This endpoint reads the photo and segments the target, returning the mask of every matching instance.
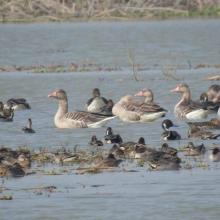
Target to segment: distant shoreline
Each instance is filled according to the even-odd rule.
[[[184,3],[183,2],[177,3],[177,1],[164,1],[160,3],[156,1],[150,2],[141,0],[137,3],[132,3],[132,1],[127,0],[126,2],[121,0],[113,1],[110,3],[103,3],[106,1],[97,0],[95,4],[94,1],[84,1],[80,0],[76,1],[70,0],[46,0],[48,1],[40,0],[36,1],[32,0],[11,0],[9,1],[4,1],[0,2],[0,23],[20,23],[53,22],[69,22],[92,21],[137,21],[160,20],[175,19],[204,18],[220,18],[220,5],[213,0],[209,0],[209,2],[203,3],[201,1],[195,0]]]

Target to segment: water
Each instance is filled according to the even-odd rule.
[[[155,101],[168,110],[167,116],[179,125],[178,130],[184,140],[171,142],[171,146],[178,147],[187,143],[187,126],[184,122],[174,118],[173,113],[174,104],[179,100],[179,96],[168,92],[180,82],[187,82],[192,90],[193,99],[198,99],[199,95],[213,83],[202,79],[207,75],[213,73],[217,74],[219,70],[214,68],[200,69],[190,69],[186,61],[190,61],[193,67],[201,63],[214,64],[219,64],[220,52],[220,25],[219,20],[196,20],[194,21],[128,22],[79,23],[45,24],[14,24],[0,25],[0,65],[32,65],[39,64],[79,62],[87,60],[107,66],[113,65],[122,67],[122,71],[100,72],[70,73],[59,74],[5,73],[0,73],[0,99],[5,102],[8,98],[25,97],[31,105],[31,110],[15,112],[15,118],[13,123],[0,123],[0,144],[15,147],[26,145],[34,149],[41,147],[56,148],[62,146],[71,148],[78,144],[80,149],[86,149],[91,135],[96,134],[99,138],[103,138],[106,128],[61,130],[54,127],[53,118],[57,108],[57,102],[46,97],[49,93],[58,88],[66,89],[69,99],[69,110],[84,109],[85,103],[90,96],[93,88],[99,87],[103,95],[116,101],[124,94],[133,94],[143,88],[150,88],[154,91]],[[137,167],[135,163],[131,165],[137,172],[122,172],[122,168],[115,172],[106,172],[94,175],[76,175],[74,171],[68,174],[55,176],[33,175],[18,179],[5,179],[3,185],[11,190],[7,192],[15,198],[11,201],[0,201],[0,219],[128,219],[143,219],[150,215],[152,219],[219,219],[220,212],[219,187],[220,180],[219,173],[219,165],[208,161],[208,152],[204,161],[210,165],[208,169],[196,168],[192,170],[186,170],[163,172],[150,172],[143,168]],[[159,147],[161,143],[160,135],[162,131],[161,124],[162,119],[150,124],[125,124],[116,119],[107,124],[113,127],[115,133],[120,133],[124,141],[135,141],[142,135],[148,144],[154,147]],[[135,53],[136,62],[141,64],[148,69],[138,72],[139,82],[134,81],[127,57],[128,49],[132,49]],[[49,185],[55,185],[57,189],[56,193],[39,195],[23,189]],[[177,76],[182,79],[178,81],[167,79],[160,70],[168,65],[177,65]],[[21,130],[30,116],[33,121],[33,127],[37,132],[33,135],[25,135]],[[220,141],[203,141],[208,149]],[[127,163],[123,163],[122,167],[127,168]],[[194,143],[202,143],[199,139]]]

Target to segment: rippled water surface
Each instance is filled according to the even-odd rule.
[[[187,127],[185,123],[173,117],[173,107],[180,97],[169,92],[179,82],[187,82],[191,88],[193,99],[198,99],[199,95],[210,86],[213,82],[203,81],[204,77],[212,73],[219,74],[219,69],[209,68],[197,69],[193,68],[199,64],[219,64],[220,56],[220,20],[179,21],[107,23],[84,23],[0,25],[0,65],[27,65],[58,63],[62,64],[88,60],[103,65],[110,66],[114,65],[122,67],[122,71],[100,72],[66,73],[62,74],[52,73],[48,74],[20,73],[0,73],[0,99],[5,102],[9,98],[23,97],[28,100],[32,108],[31,110],[15,112],[14,123],[0,123],[0,144],[15,147],[25,145],[35,149],[42,147],[56,148],[62,146],[71,148],[78,144],[78,149],[86,149],[91,135],[96,134],[99,138],[103,138],[106,128],[61,130],[54,127],[53,118],[57,108],[57,101],[47,99],[48,93],[58,88],[66,89],[69,100],[69,110],[83,109],[93,87],[99,87],[103,95],[116,101],[124,94],[133,94],[143,88],[151,88],[155,95],[155,101],[168,110],[167,116],[175,121],[184,140],[170,143],[175,147],[181,146],[187,142]],[[208,161],[208,151],[204,160],[210,167],[205,169],[199,168],[188,170],[161,172],[150,172],[145,168],[137,167],[135,163],[130,165],[138,172],[122,172],[123,168],[129,166],[126,161],[118,171],[89,175],[77,175],[73,172],[69,174],[54,176],[33,175],[18,179],[5,179],[3,185],[12,191],[7,192],[13,195],[13,201],[0,201],[0,219],[124,219],[128,220],[137,219],[219,219],[220,213],[220,185],[219,165]],[[148,144],[158,148],[161,144],[160,135],[162,131],[161,124],[162,119],[150,124],[125,124],[115,118],[108,125],[112,126],[116,133],[120,133],[124,141],[135,141],[142,135]],[[134,50],[136,61],[148,69],[138,72],[139,82],[134,81],[127,54],[129,49]],[[55,193],[49,194],[37,195],[23,189],[30,187],[54,185],[58,188]],[[176,71],[179,81],[167,78],[160,70],[168,65],[177,65]],[[36,135],[27,135],[22,133],[21,128],[26,125],[26,121],[28,117],[32,118]],[[220,144],[216,141],[204,141],[207,148],[211,148],[213,144]]]

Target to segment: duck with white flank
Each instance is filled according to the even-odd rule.
[[[35,133],[35,130],[32,129],[32,121],[30,117],[28,120],[28,126],[27,127],[23,127],[22,130],[23,131],[25,132],[23,133]]]
[[[168,129],[171,127],[176,127],[178,126],[174,125],[172,121],[168,119],[164,120],[162,123],[162,127],[164,130],[164,131],[161,136],[164,140],[180,140],[181,138],[181,137],[178,133],[178,132],[170,130]]]
[[[203,106],[196,103],[191,100],[191,95],[190,90],[187,84],[179,84],[175,89],[171,90],[171,92],[175,92],[183,94],[181,99],[176,105],[174,109],[174,112],[177,117],[180,118],[184,119],[185,118],[191,120],[198,120],[206,118],[208,114],[208,110],[203,109]]]
[[[98,88],[94,88],[92,94],[93,97],[88,100],[87,103],[87,110],[88,112],[99,113],[103,110],[101,109],[106,106],[108,102],[106,98],[102,97],[101,98],[100,90]]]
[[[110,144],[108,143],[114,143],[121,144],[123,141],[120,135],[118,134],[114,134],[112,128],[110,127],[109,126],[106,130],[106,136],[105,134],[104,138],[106,142],[106,143]]]
[[[216,147],[212,150],[212,152],[209,157],[213,162],[219,162],[220,160],[220,149]]]
[[[67,96],[65,91],[61,89],[55,91],[48,95],[49,98],[54,98],[58,100],[59,106],[57,113],[55,114],[54,121],[56,127],[59,128],[76,128],[99,127],[103,125],[108,121],[114,118],[115,117],[107,117],[100,115],[94,114],[87,112],[68,112],[68,101]]]

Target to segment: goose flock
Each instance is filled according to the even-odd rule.
[[[55,127],[62,129],[87,128],[95,128],[103,126],[107,123],[115,118],[127,123],[151,123],[159,118],[166,117],[167,110],[154,101],[154,96],[151,89],[143,89],[132,95],[128,94],[121,97],[118,101],[114,103],[112,98],[108,99],[102,97],[99,88],[94,88],[92,92],[92,97],[86,103],[85,110],[81,110],[69,112],[68,107],[68,99],[66,91],[62,89],[56,90],[49,94],[47,98],[55,99],[58,103],[58,109],[54,117],[54,121]],[[174,113],[177,118],[185,121],[189,127],[187,137],[190,141],[184,149],[184,156],[197,156],[205,153],[206,149],[203,144],[196,146],[191,142],[191,139],[217,139],[220,135],[210,130],[220,129],[220,121],[217,117],[220,113],[220,85],[213,85],[209,87],[207,91],[202,93],[198,101],[192,101],[190,89],[187,84],[183,83],[178,85],[170,91],[173,93],[180,93],[181,97],[179,102],[174,107]],[[124,138],[119,134],[114,134],[112,127],[107,127],[103,140],[99,140],[96,135],[92,136],[89,144],[98,147],[108,144],[114,144],[109,151],[107,157],[103,159],[102,163],[106,166],[114,167],[119,165],[125,158],[143,159],[148,162],[149,166],[153,169],[160,170],[175,169],[179,169],[181,161],[178,155],[178,151],[174,148],[170,147],[167,143],[163,143],[160,149],[156,149],[146,144],[144,138],[141,136],[137,142],[124,142]],[[31,108],[26,99],[22,98],[17,99],[13,98],[4,103],[0,101],[0,122],[13,122],[14,112],[18,110],[23,110]],[[163,130],[160,138],[165,141],[170,141],[181,140],[181,136],[176,130],[172,130],[173,127],[178,127],[169,119],[164,119],[161,124]],[[210,155],[210,159],[215,162],[220,161],[220,148],[215,147]],[[27,126],[20,129],[25,133],[34,135],[35,131],[32,127],[32,121],[29,117]],[[19,168],[20,161],[26,160],[23,155],[19,155],[15,163],[15,170]],[[214,114],[217,116],[208,121],[205,120],[209,114]],[[4,156],[1,152],[5,152],[0,150],[0,165],[4,160]]]

